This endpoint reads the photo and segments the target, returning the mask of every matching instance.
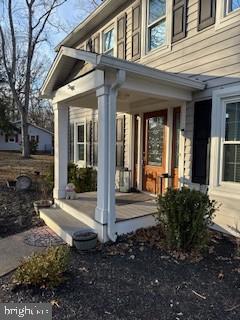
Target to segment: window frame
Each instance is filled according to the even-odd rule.
[[[102,40],[101,41],[102,46],[101,50],[102,54],[111,56],[115,57],[116,55],[116,23],[112,23],[104,29],[101,33]],[[104,38],[105,34],[106,34],[113,29],[113,46],[112,48],[105,51],[104,50]],[[113,51],[113,54],[111,55],[107,54],[111,51]]]
[[[151,23],[149,23],[150,5],[150,0],[147,0],[147,9],[146,24],[147,28],[146,33],[147,31],[147,38],[146,36],[147,41],[146,46],[147,52],[153,52],[153,51],[162,47],[166,45],[167,39],[167,2],[169,1],[165,0],[165,4],[166,8],[165,15],[157,19]],[[150,49],[150,31],[154,26],[161,25],[159,24],[163,21],[165,21],[165,42],[159,46],[155,48]]]
[[[16,136],[14,135],[10,135],[6,138],[8,138],[8,142],[6,142],[12,144],[16,143]],[[12,137],[13,141],[10,140]]]
[[[86,167],[86,133],[86,119],[82,120],[84,121],[76,122],[75,125],[75,133],[74,137],[75,143],[74,142],[75,147],[74,156],[75,161],[74,162],[78,164],[81,167]],[[84,142],[78,142],[78,128],[79,126],[83,126],[84,128]],[[79,159],[79,152],[78,145],[83,145],[84,147],[84,159],[82,160]]]
[[[142,30],[141,41],[141,61],[144,61],[144,63],[147,63],[150,58],[158,52],[170,52],[172,48],[172,15],[173,3],[172,1],[168,1],[166,0],[166,40],[164,44],[158,47],[151,50],[147,49],[149,48],[148,43],[149,43],[148,24],[148,14],[149,10],[148,8],[149,4],[149,0],[142,0],[142,21],[141,26]]]
[[[226,7],[225,0],[218,0],[216,6],[216,15],[215,30],[217,30],[228,26],[240,20],[240,8],[237,9],[226,14],[225,11]]]
[[[224,99],[223,104],[223,108],[222,129],[221,140],[220,167],[220,183],[223,185],[230,185],[228,184],[235,185],[240,185],[240,182],[232,181],[225,181],[224,178],[224,146],[227,145],[240,145],[240,140],[238,141],[226,141],[225,137],[226,135],[226,113],[227,105],[231,103],[240,103],[240,97],[231,97],[233,98]]]
[[[230,10],[230,5],[231,5],[233,0],[224,0],[224,17],[225,17],[232,13],[238,11],[236,10],[240,10],[240,5],[239,8],[232,10]]]

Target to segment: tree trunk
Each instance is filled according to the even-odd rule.
[[[23,114],[21,114],[21,126],[22,144],[22,156],[25,158],[29,158],[30,156],[29,140],[28,135],[28,125],[26,116],[23,112]]]

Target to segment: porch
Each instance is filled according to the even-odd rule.
[[[116,115],[118,111],[129,115],[129,123],[131,123],[128,135],[128,145],[137,147],[129,148],[127,168],[134,172],[136,188],[141,191],[144,184],[146,191],[162,192],[165,188],[157,189],[159,177],[164,174],[171,177],[174,163],[178,163],[176,183],[178,187],[183,182],[184,150],[184,134],[187,102],[192,101],[192,92],[199,90],[203,90],[205,86],[202,82],[147,67],[137,63],[126,61],[109,56],[97,54],[69,48],[62,48],[57,57],[42,88],[43,96],[52,100],[54,107],[55,133],[55,168],[54,197],[56,205],[64,212],[58,212],[61,216],[66,211],[71,215],[76,213],[78,221],[81,212],[81,218],[84,223],[88,221],[98,234],[100,241],[116,240],[117,235],[135,230],[140,227],[148,226],[155,223],[152,214],[153,207],[149,205],[148,201],[138,201],[130,204],[120,205],[120,197],[116,192]],[[83,108],[98,111],[98,150],[97,155],[98,163],[97,192],[94,196],[68,203],[65,199],[65,189],[68,182],[68,156],[69,108]],[[86,140],[86,131],[83,126],[76,131],[78,138],[78,160],[85,159],[84,141]],[[178,120],[178,128],[174,131],[174,114]],[[173,156],[173,147],[176,152]],[[144,130],[148,130],[146,136]]]
[[[60,236],[70,245],[72,245],[72,234],[80,229],[89,229],[89,228],[98,232],[99,238],[101,241],[107,240],[107,232],[106,225],[103,226],[95,220],[95,209],[97,205],[97,192],[89,192],[87,193],[78,194],[76,200],[67,200],[63,199],[59,200],[55,200],[55,208],[40,210],[40,217]],[[119,235],[137,230],[137,229],[154,225],[156,222],[154,215],[157,211],[156,197],[151,196],[143,193],[122,193],[116,192],[116,204],[115,208],[116,212],[116,230]]]

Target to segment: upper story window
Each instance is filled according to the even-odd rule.
[[[148,0],[148,24],[147,22],[148,28],[148,49],[151,50],[159,47],[165,43],[166,41],[166,0]]]
[[[225,0],[225,15],[229,14],[230,12],[235,11],[235,10],[240,8],[240,0]]]
[[[114,28],[112,27],[103,32],[103,52],[104,54],[113,56],[114,54]]]

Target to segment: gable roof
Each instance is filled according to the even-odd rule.
[[[50,98],[52,93],[57,89],[57,85],[59,85],[59,80],[64,81],[63,77],[65,77],[65,81],[69,76],[69,68],[72,68],[77,61],[83,61],[92,65],[92,70],[97,69],[104,70],[108,69],[115,70],[121,70],[125,71],[129,74],[143,78],[154,80],[173,86],[187,89],[193,91],[198,90],[202,90],[205,88],[205,84],[198,80],[191,79],[168,72],[153,68],[137,63],[102,54],[98,54],[77,49],[62,47],[61,48],[52,65],[45,80],[41,89],[42,96],[46,98]]]
[[[44,128],[38,126],[34,124],[28,122],[28,125],[34,127],[47,133],[53,135],[53,132],[50,131]],[[13,124],[17,124],[16,125],[21,123],[21,121],[19,120],[14,122],[13,123]]]
[[[70,33],[61,41],[55,49],[56,51],[60,51],[61,46],[71,47],[78,42],[88,34],[89,34],[89,32],[95,28],[103,21],[108,17],[116,10],[129,0],[104,0],[97,8]]]

